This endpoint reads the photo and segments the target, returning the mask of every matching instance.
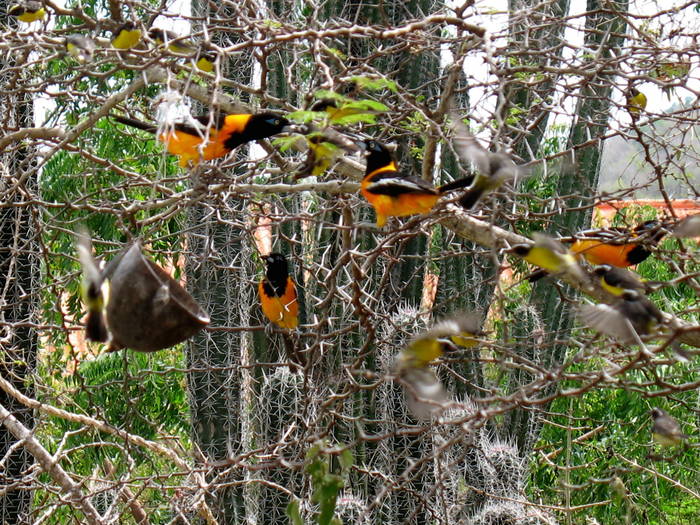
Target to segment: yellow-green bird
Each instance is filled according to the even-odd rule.
[[[15,3],[7,11],[8,15],[18,19],[19,20],[26,23],[30,23],[44,19],[47,13],[43,4],[39,2],[31,0]]]
[[[182,37],[171,31],[158,28],[150,28],[148,35],[157,45],[165,45],[169,51],[178,54],[184,54],[186,55],[193,54],[196,50],[188,37]]]
[[[433,371],[428,368],[431,363],[443,355],[446,351],[474,347],[480,343],[479,338],[485,335],[481,328],[481,315],[473,312],[454,314],[450,317],[436,323],[432,328],[412,339],[399,356],[395,368],[396,375],[404,387],[408,409],[418,419],[428,419],[437,414],[449,400],[445,389]]]
[[[454,350],[460,347],[465,348],[474,347],[480,343],[480,338],[487,334],[481,330],[481,315],[474,313],[460,313],[438,322],[429,330],[412,339],[400,355],[398,365],[398,369],[413,368],[425,368],[432,362],[440,357],[448,350]]]
[[[594,273],[600,277],[600,284],[605,290],[616,296],[622,296],[626,290],[633,290],[643,294],[652,288],[644,283],[638,275],[622,268],[617,268],[610,265],[600,265],[594,269]]]
[[[76,59],[79,63],[83,64],[89,61],[91,61],[96,47],[94,40],[89,37],[81,35],[69,35],[65,40],[65,47],[68,53]]]
[[[370,100],[356,101],[346,97],[341,98],[343,99],[323,98],[316,101],[309,107],[308,111],[324,113],[329,124],[353,124],[357,122],[365,122],[374,123],[375,117],[387,109],[385,105]]]
[[[76,244],[79,258],[82,267],[83,277],[81,288],[81,295],[87,310],[86,327],[86,338],[91,341],[104,343],[110,340],[110,336],[105,319],[105,310],[109,294],[109,285],[92,254],[92,244],[86,233],[78,232]]]
[[[113,33],[113,38],[111,41],[112,46],[117,49],[124,50],[132,49],[140,43],[142,35],[141,29],[132,21],[127,21],[117,28]]]
[[[212,52],[204,51],[200,50],[199,54],[196,60],[195,64],[198,69],[205,72],[210,73],[214,72],[215,68],[216,54]]]
[[[530,263],[546,270],[552,274],[569,273],[582,280],[584,279],[584,273],[578,264],[575,256],[558,241],[546,235],[536,231],[533,235],[533,243],[513,246],[509,251],[521,257]]]
[[[653,421],[652,428],[652,436],[654,441],[665,447],[675,446],[684,443],[682,442],[689,437],[686,434],[682,433],[680,425],[675,419],[662,409],[654,408],[650,412]]]
[[[626,93],[626,108],[633,118],[638,118],[642,111],[644,111],[647,105],[647,99],[646,95],[634,87],[630,87]]]
[[[322,131],[313,131],[306,134],[306,138],[308,149],[305,162],[299,169],[295,175],[296,179],[309,176],[319,176],[326,172],[341,155],[344,151],[352,153],[361,150],[354,142],[347,139],[343,134],[339,133],[331,128],[327,128]]]

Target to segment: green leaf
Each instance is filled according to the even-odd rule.
[[[342,470],[345,471],[351,468],[354,463],[354,458],[351,449],[344,449],[339,456],[339,460]]]
[[[294,499],[290,501],[286,508],[286,514],[290,521],[292,525],[303,525],[303,521],[300,514],[300,502],[298,499]]]
[[[285,117],[295,122],[303,123],[307,123],[320,118],[320,117],[325,116],[325,112],[321,111],[316,111],[300,110],[288,114]]]
[[[286,151],[292,148],[300,138],[297,134],[287,136],[279,137],[273,139],[272,144],[278,148],[282,152]]]
[[[352,77],[351,80],[357,84],[359,88],[374,91],[379,91],[386,89],[394,93],[398,92],[396,83],[386,78],[369,78],[360,76],[358,77]]]

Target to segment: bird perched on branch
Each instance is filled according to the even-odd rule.
[[[620,268],[613,267],[609,265],[602,265],[594,268],[594,273],[600,277],[600,284],[605,290],[616,296],[621,296],[627,290],[632,290],[642,294],[648,292],[653,288],[650,284],[646,283],[636,274],[630,271]]]
[[[289,274],[289,267],[286,257],[280,253],[271,253],[264,258],[266,266],[265,277],[259,282],[258,291],[263,312],[272,323],[286,331],[295,330],[299,325],[299,307],[295,282]],[[287,355],[290,360],[302,367],[306,365],[306,358],[298,350],[297,343],[289,332],[284,332],[282,337]]]
[[[149,30],[148,35],[157,45],[165,45],[168,50],[174,53],[188,55],[194,53],[196,50],[196,46],[194,45],[189,37],[182,37],[171,31],[153,27]]]
[[[650,412],[653,421],[652,428],[652,437],[654,441],[665,447],[675,446],[684,443],[682,442],[690,437],[683,433],[678,422],[664,410],[657,408],[652,408]]]
[[[148,33],[149,37],[158,45],[164,45],[170,51],[176,54],[183,55],[191,55],[197,68],[202,71],[210,73],[214,71],[216,57],[215,53],[209,51],[197,46],[190,37],[180,36],[171,31],[158,28],[151,28]]]
[[[281,328],[292,330],[298,327],[298,306],[296,288],[294,281],[289,275],[288,261],[282,253],[272,253],[264,258],[266,265],[266,273],[264,278],[260,281],[258,289],[263,312],[269,320]]]
[[[81,35],[69,35],[65,40],[65,47],[67,52],[77,60],[81,64],[91,61],[96,47],[94,40],[89,37]]]
[[[638,118],[643,110],[644,111],[647,105],[647,99],[646,95],[631,85],[625,95],[626,97],[626,108],[634,120]]]
[[[374,117],[379,114],[388,110],[385,105],[371,100],[362,100],[358,101],[350,99],[346,97],[340,98],[323,98],[316,101],[309,107],[308,111],[325,113],[328,124],[348,124],[358,122],[367,122],[374,123]]]
[[[207,73],[211,73],[215,70],[216,54],[210,51],[205,51],[200,49],[197,56],[195,60],[195,64],[198,69]]]
[[[402,174],[398,170],[397,164],[386,146],[375,140],[369,139],[360,144],[364,148],[367,159],[365,175],[361,183],[361,193],[373,207],[377,216],[376,223],[377,227],[383,227],[386,223],[388,217],[400,217],[426,213],[432,210],[440,196],[450,191],[468,186],[472,181],[474,177],[465,177],[439,187],[435,187],[423,179]]]
[[[212,117],[208,115],[195,117],[191,123],[176,123],[172,130],[160,133],[158,139],[166,145],[168,152],[178,156],[180,166],[185,167],[190,163],[196,166],[202,160],[209,160],[223,157],[239,146],[248,142],[265,138],[294,129],[286,118],[268,112],[251,114],[218,114]],[[115,115],[114,119],[118,122],[154,134],[158,134],[158,128],[154,125],[126,117]]]
[[[521,170],[509,155],[504,152],[490,152],[483,147],[470,132],[468,128],[454,110],[450,115],[450,126],[453,131],[452,143],[459,158],[465,163],[473,164],[475,172],[472,184],[457,202],[466,209],[470,209],[486,194],[497,189],[503,184],[519,175]]]
[[[44,19],[47,13],[44,5],[40,2],[32,0],[21,1],[10,6],[7,12],[8,15],[26,23],[30,23]]]
[[[113,37],[111,41],[112,46],[117,49],[124,50],[132,49],[140,43],[142,35],[141,29],[132,21],[127,21],[117,28],[113,33]]]
[[[651,250],[666,234],[663,223],[657,220],[649,220],[633,228],[615,227],[603,229],[586,230],[575,235],[571,247],[571,251],[586,258],[591,264],[598,265],[606,264],[618,267],[625,267],[639,264],[649,257]]]

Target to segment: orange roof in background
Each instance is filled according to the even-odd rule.
[[[670,215],[666,200],[660,199],[641,199],[637,200],[628,200],[610,201],[598,204],[595,209],[595,222],[599,221],[607,224],[620,210],[630,206],[650,206],[669,215]],[[681,219],[689,215],[696,213],[700,213],[700,200],[684,199],[670,201],[674,212],[677,218]]]

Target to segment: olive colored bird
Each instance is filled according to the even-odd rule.
[[[215,53],[209,51],[205,51],[200,49],[196,58],[195,63],[196,67],[200,70],[208,73],[212,73],[215,69],[216,55]]]
[[[327,128],[322,131],[315,131],[305,135],[308,148],[305,161],[295,174],[296,179],[309,176],[319,176],[325,173],[344,152],[355,152],[360,149],[355,142],[348,139],[342,134],[331,128]]]
[[[374,116],[382,113],[384,111],[372,108],[385,108],[385,106],[376,102],[367,100],[363,101],[355,101],[350,99],[342,100],[337,100],[333,98],[323,98],[316,101],[310,106],[308,111],[319,112],[325,113],[328,123],[341,125],[354,123],[354,121],[362,121],[366,120],[368,116]]]
[[[44,19],[47,13],[44,6],[41,2],[30,0],[19,2],[10,6],[7,12],[8,15],[26,23],[30,23]]]
[[[165,45],[168,50],[176,54],[183,55],[193,55],[195,66],[200,70],[211,74],[215,70],[216,53],[199,48],[195,45],[190,37],[180,36],[171,31],[158,28],[151,28],[148,33],[149,37],[158,45]]]
[[[449,398],[442,384],[433,371],[427,367],[446,352],[464,348],[471,348],[480,344],[480,338],[486,335],[481,328],[481,315],[471,312],[454,314],[436,323],[428,330],[413,338],[397,358],[395,369],[396,376],[403,385],[408,407],[414,417],[420,420],[429,419],[443,409]]]
[[[113,33],[113,37],[111,43],[114,48],[121,50],[127,50],[138,46],[141,41],[142,35],[142,31],[138,25],[132,21],[127,21],[117,28]]]
[[[677,223],[672,230],[672,236],[679,238],[691,238],[700,237],[700,213],[697,214],[689,215]]]
[[[96,47],[94,40],[92,38],[82,35],[69,35],[65,40],[64,44],[67,52],[72,56],[81,64],[91,61]]]
[[[475,172],[472,183],[458,202],[465,209],[471,209],[484,195],[497,189],[506,182],[517,177],[522,171],[509,155],[504,152],[490,152],[483,147],[470,132],[459,116],[453,111],[451,115],[450,125],[453,131],[452,143],[455,151],[461,160],[474,166]]]
[[[165,45],[170,52],[187,55],[192,54],[196,51],[196,48],[189,37],[182,37],[171,31],[158,28],[151,28],[148,33],[149,37],[158,45]]]
[[[682,444],[689,436],[683,433],[678,422],[664,410],[657,408],[652,408],[650,412],[653,421],[652,426],[652,437],[654,441],[665,447],[676,446]]]
[[[361,145],[367,157],[366,170],[365,175],[361,183],[361,193],[364,197],[374,208],[376,215],[376,225],[381,228],[385,225],[389,217],[400,217],[427,213],[432,210],[440,196],[446,193],[470,185],[474,177],[462,178],[436,188],[431,184],[423,179],[402,174],[398,170],[397,164],[384,144],[372,139],[367,139]]]
[[[418,420],[426,421],[439,414],[450,400],[444,387],[438,378],[432,370],[428,368],[415,368],[408,367],[397,370],[397,377],[403,387],[407,406],[411,414]]]
[[[202,160],[211,160],[225,156],[238,146],[256,140],[267,138],[294,129],[287,119],[268,112],[251,114],[219,114],[212,118],[208,115],[195,117],[191,123],[176,123],[171,131],[160,133],[157,138],[165,144],[168,152],[178,156],[180,167],[187,167],[190,163],[195,166]],[[113,118],[118,122],[154,134],[158,133],[157,126],[118,115]]]
[[[610,304],[586,304],[578,306],[578,318],[586,325],[600,332],[613,337],[626,344],[632,344],[638,341],[639,337],[649,334],[660,324],[664,323],[664,317],[660,310],[644,295],[634,290],[624,290],[618,298]]]

